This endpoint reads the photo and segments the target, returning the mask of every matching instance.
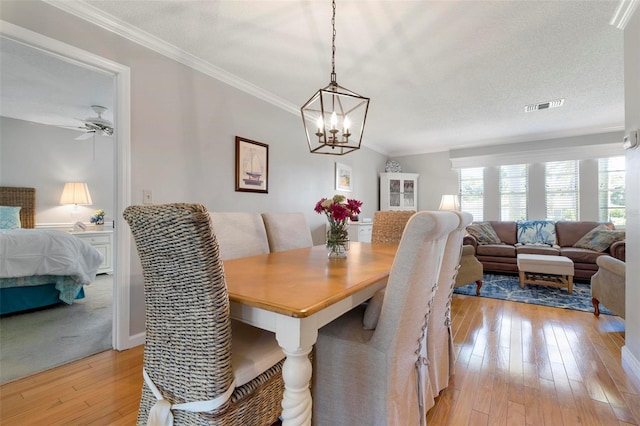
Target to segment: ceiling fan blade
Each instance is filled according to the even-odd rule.
[[[75,138],[74,140],[85,140],[90,139],[93,135],[94,132],[86,132],[88,133],[83,133],[83,134]]]

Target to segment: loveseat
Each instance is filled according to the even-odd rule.
[[[596,259],[602,255],[609,255],[625,262],[625,250],[624,231],[615,230],[613,224],[608,223],[585,221],[489,221],[474,223],[469,226],[463,243],[474,246],[477,258],[483,265],[484,272],[517,272],[517,254],[562,255],[574,261],[574,278],[588,280],[598,269]],[[496,240],[487,239],[483,231],[495,231]],[[606,241],[603,246],[603,236]],[[616,240],[609,244],[610,240]]]

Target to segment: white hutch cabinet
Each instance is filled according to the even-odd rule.
[[[380,211],[391,210],[413,210],[418,211],[418,174],[410,173],[380,173]]]

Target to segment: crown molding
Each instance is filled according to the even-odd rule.
[[[300,115],[299,107],[284,99],[241,78],[199,58],[159,38],[137,28],[89,4],[82,1],[54,0],[42,0],[46,3],[120,36],[209,76],[295,115]]]
[[[628,21],[635,11],[640,3],[640,0],[620,0],[620,1],[612,18],[609,23],[619,29],[624,30]]]

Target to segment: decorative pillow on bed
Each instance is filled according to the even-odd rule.
[[[499,244],[502,242],[489,222],[474,222],[466,227],[466,231],[478,241],[478,244],[484,245],[487,244]]]
[[[22,207],[4,206],[0,206],[0,229],[16,229],[21,228],[20,216],[19,214]]]
[[[613,230],[605,224],[602,224],[591,230],[577,241],[574,245],[574,247],[588,249],[600,252],[606,251],[610,246],[612,244],[617,241],[621,241],[625,239],[625,231],[617,230]]]
[[[543,244],[552,246],[556,244],[556,239],[555,224],[553,221],[545,220],[533,220],[529,221],[517,221],[517,242],[523,244]]]

